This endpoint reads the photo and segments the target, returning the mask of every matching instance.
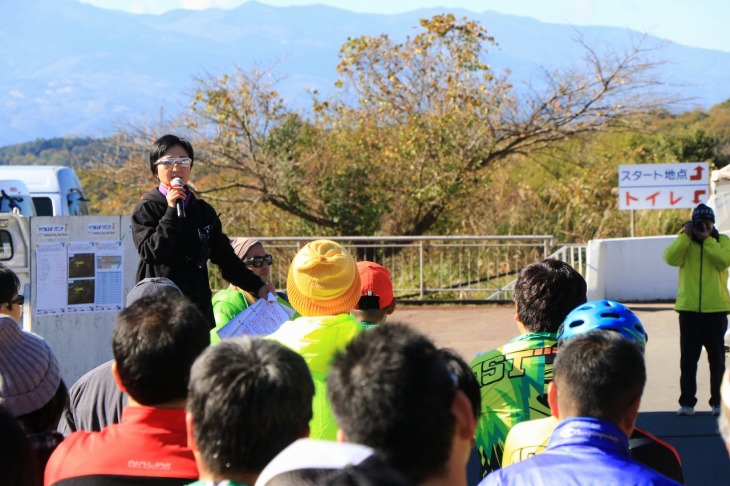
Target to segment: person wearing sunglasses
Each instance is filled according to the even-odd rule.
[[[22,326],[21,320],[23,307],[25,301],[25,297],[18,293],[20,286],[20,280],[12,269],[0,263],[0,316],[8,316],[12,317],[14,321]]]
[[[20,284],[19,278],[11,268],[0,263],[0,406],[12,415],[21,425],[35,454],[38,473],[42,476],[47,460],[56,447],[64,440],[56,428],[68,399],[68,390],[62,378],[58,361],[50,345],[39,335],[23,330],[20,325],[21,311],[24,301],[24,296],[19,294]],[[5,431],[0,431],[0,436],[4,435]]]
[[[270,292],[275,292],[275,286],[265,282],[244,263],[235,253],[228,238],[223,231],[221,222],[216,211],[211,205],[195,196],[188,185],[194,162],[194,152],[191,143],[183,138],[170,134],[160,137],[150,149],[149,166],[154,177],[159,181],[159,185],[146,194],[135,208],[132,215],[132,234],[140,259],[136,276],[137,283],[145,278],[166,277],[177,285],[185,296],[195,303],[209,323],[211,328],[216,327],[211,299],[212,295],[208,278],[208,261],[218,266],[224,279],[258,297],[265,297]]]
[[[17,294],[7,302],[2,304],[3,310],[1,313],[9,316],[13,318],[17,323],[21,323],[21,318],[23,306],[25,301],[25,297],[21,294]]]
[[[221,290],[214,295],[212,301],[214,315],[216,326],[211,332],[211,343],[216,343],[220,341],[217,331],[250,305],[254,303],[259,297],[231,283],[228,288]],[[266,253],[263,245],[258,239],[237,237],[230,241],[236,254],[248,268],[266,283],[270,282],[271,269],[273,262],[273,255]],[[277,299],[281,304],[290,306],[285,293],[277,292]]]

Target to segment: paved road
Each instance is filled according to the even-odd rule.
[[[700,359],[698,378],[698,403],[693,417],[677,417],[676,412],[679,393],[678,375],[679,371],[679,333],[677,317],[670,304],[629,304],[638,315],[645,327],[649,336],[646,354],[648,376],[640,410],[638,425],[672,444],[678,451],[682,460],[686,484],[699,486],[730,485],[730,460],[717,431],[716,418],[711,416],[709,410],[709,376],[705,352]],[[417,328],[431,337],[438,345],[455,349],[468,361],[478,352],[497,347],[518,334],[514,321],[514,308],[506,306],[481,306],[435,307],[400,306],[390,318],[390,322],[404,322]]]

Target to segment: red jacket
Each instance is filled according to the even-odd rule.
[[[187,446],[185,419],[185,409],[160,409],[144,406],[128,406],[123,411],[120,423],[107,426],[99,432],[78,431],[71,434],[58,446],[49,459],[45,472],[44,485],[107,484],[118,484],[125,477],[180,478],[180,484],[186,484],[199,477],[193,453]]]

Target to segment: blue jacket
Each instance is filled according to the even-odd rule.
[[[555,428],[545,451],[532,457],[510,466],[490,473],[479,485],[501,485],[514,484],[539,486],[556,485],[618,485],[634,485],[638,486],[675,485],[679,484],[632,459],[630,455],[628,438],[616,425],[609,421],[586,417],[578,417],[563,421]]]

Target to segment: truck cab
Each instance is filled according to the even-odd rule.
[[[87,200],[84,194],[79,180],[72,168],[63,166],[9,166],[0,166],[0,179],[9,179],[22,181],[30,192],[37,216],[68,216],[89,215]]]

